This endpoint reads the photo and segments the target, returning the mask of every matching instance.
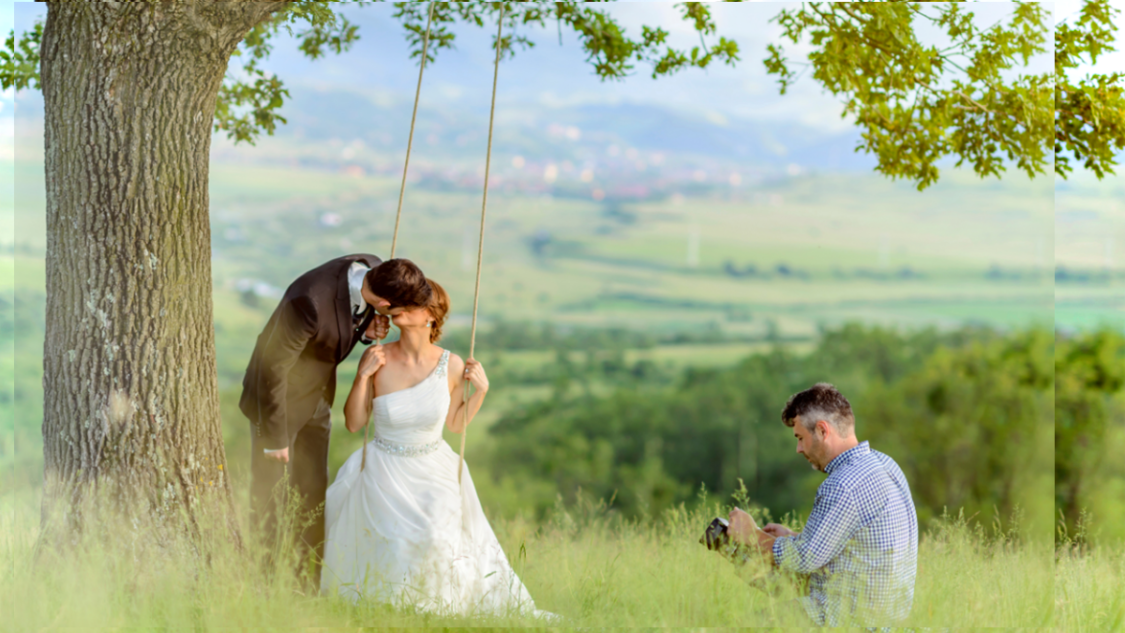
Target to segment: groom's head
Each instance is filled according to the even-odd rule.
[[[373,268],[365,275],[363,292],[365,300],[382,314],[395,314],[406,308],[426,306],[431,301],[432,291],[421,269],[408,259],[396,258],[384,262]]]

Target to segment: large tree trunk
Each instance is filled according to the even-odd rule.
[[[277,3],[203,2],[105,2],[50,2],[41,49],[41,75],[45,106],[45,149],[47,234],[44,380],[45,522],[57,511],[78,521],[74,508],[96,490],[107,494],[121,511],[150,520],[192,519],[201,499],[231,506],[219,415],[213,322],[208,187],[209,148],[216,99],[230,56],[250,28],[270,16]]]

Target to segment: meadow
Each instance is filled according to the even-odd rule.
[[[212,531],[204,544],[154,543],[143,537],[119,550],[89,533],[65,550],[35,551],[40,519],[33,494],[5,496],[0,534],[0,607],[11,630],[191,627],[196,630],[241,628],[434,627],[542,626],[542,622],[516,617],[443,617],[302,594],[288,573],[264,573],[255,547],[238,548]],[[753,562],[738,568],[697,543],[709,519],[728,510],[730,502],[710,499],[692,510],[676,509],[656,521],[622,521],[602,504],[588,503],[558,511],[543,525],[517,520],[496,520],[492,524],[514,567],[540,608],[560,615],[563,627],[735,627],[772,625],[772,610],[797,594],[782,580],[771,586],[771,576]],[[1049,548],[1020,545],[1007,534],[970,526],[954,518],[925,534],[920,545],[918,579],[910,625],[920,627],[1044,627],[1067,622],[1105,623],[1104,605],[1095,610],[1082,586],[1061,611],[1053,609],[1054,569]],[[1070,581],[1086,582],[1082,568],[1074,568]],[[1094,563],[1106,569],[1114,564],[1101,558]]]

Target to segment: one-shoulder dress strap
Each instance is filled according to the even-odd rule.
[[[447,368],[450,351],[447,349],[443,351],[434,373],[438,377],[445,377],[447,374]]]

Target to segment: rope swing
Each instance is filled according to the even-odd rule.
[[[412,115],[399,198],[389,259],[394,259],[397,245],[397,241],[400,225],[404,195],[417,111],[424,70],[427,58],[427,53],[435,2],[431,2],[429,10],[426,30],[423,41],[423,46],[420,67]],[[361,472],[365,469],[366,459],[366,448],[369,438],[369,428],[371,424],[364,424],[364,448],[361,461]]]
[[[498,70],[502,49],[502,23],[505,5],[500,3],[496,44],[496,53],[491,100],[480,226],[470,341],[469,360],[474,358],[483,253],[483,245],[487,207],[488,192]],[[396,250],[413,136],[415,127],[417,110],[425,65],[435,3],[431,1],[424,39],[419,74],[414,103],[394,230],[390,254],[390,259],[394,259]],[[470,395],[471,383],[464,378],[462,406],[464,416],[457,475],[459,485],[461,484],[468,423],[468,402]],[[364,428],[364,447],[369,442],[369,423]],[[362,454],[361,471],[365,470],[366,460],[366,448]]]
[[[500,3],[493,82],[487,147],[480,229],[472,321],[471,329],[469,358],[472,359],[474,355],[481,273],[486,212],[487,206],[491,150],[498,71],[502,48],[502,42],[501,38],[504,9],[504,3]],[[468,405],[470,382],[466,379],[464,383],[463,396],[464,425],[462,431],[461,443],[457,475],[459,486],[461,482],[468,425]]]

